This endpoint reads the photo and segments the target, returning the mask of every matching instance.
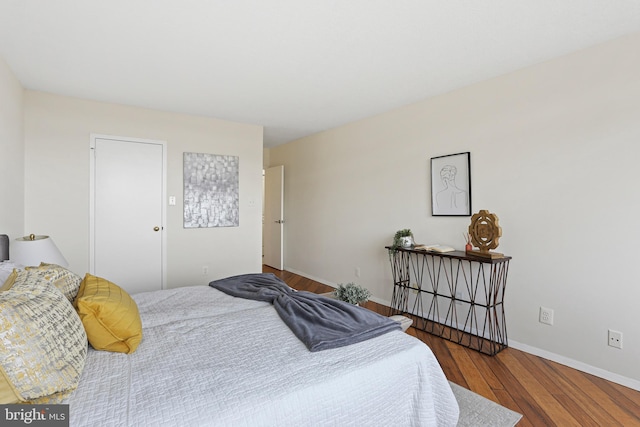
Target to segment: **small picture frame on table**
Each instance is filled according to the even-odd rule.
[[[464,152],[431,158],[431,194],[432,216],[471,216],[472,209],[471,204],[470,152]]]

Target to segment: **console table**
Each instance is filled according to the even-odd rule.
[[[461,251],[442,253],[420,250],[387,247],[391,265],[394,284],[392,300],[389,315],[400,314],[413,318],[415,328],[446,339],[489,355],[495,355],[508,346],[504,307],[503,303],[510,257],[506,256],[491,259],[467,254]]]

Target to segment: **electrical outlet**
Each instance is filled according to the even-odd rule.
[[[359,278],[361,275],[361,271],[359,267],[356,267],[355,270],[355,276]]]
[[[553,325],[554,319],[554,313],[553,309],[542,307],[540,307],[539,318],[539,322],[545,324],[549,325]]]
[[[202,274],[203,276],[207,276],[208,274],[209,269],[208,266],[203,266],[202,269]]]
[[[608,330],[608,345],[615,348],[622,349],[622,336],[623,336],[622,332],[612,330]]]

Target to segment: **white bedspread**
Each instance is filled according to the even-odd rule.
[[[455,426],[459,416],[456,400],[438,363],[428,347],[418,340],[402,332],[392,332],[368,341],[341,348],[312,353],[287,329],[270,304],[230,297],[206,285],[133,295],[142,316],[143,340],[135,353],[128,355],[90,350],[79,387],[67,402],[70,406],[70,425],[75,426],[363,426]]]

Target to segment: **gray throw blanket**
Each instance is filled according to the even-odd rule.
[[[271,302],[279,315],[296,336],[304,343],[311,352],[340,347],[360,342],[401,328],[397,322],[366,309],[345,302],[304,291],[295,291],[272,273],[264,274],[248,274],[230,277],[210,282],[210,286],[232,296],[262,301]]]

